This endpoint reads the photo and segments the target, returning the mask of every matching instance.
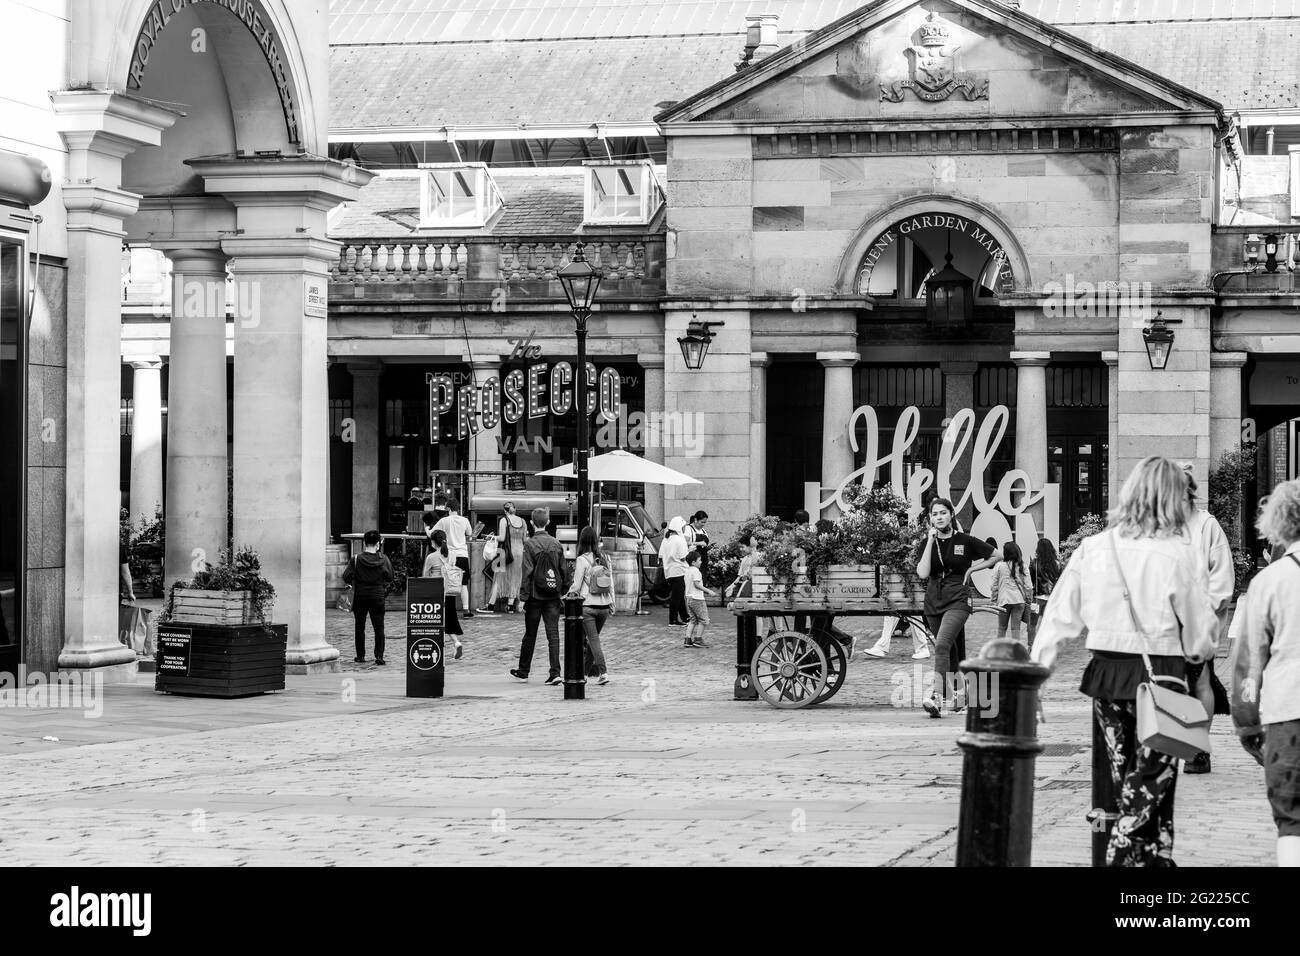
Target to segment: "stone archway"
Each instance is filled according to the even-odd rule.
[[[1001,250],[1013,277],[1016,289],[1023,290],[1034,287],[1026,255],[1010,228],[993,212],[975,202],[943,194],[926,194],[909,198],[882,211],[864,223],[854,236],[841,260],[837,275],[836,293],[848,295],[859,294],[859,277],[874,248],[879,250],[891,232],[900,224],[927,217],[937,226],[939,218],[948,217],[961,221],[968,232],[978,230],[983,236],[976,236],[976,241],[987,248]]]
[[[79,5],[67,89],[51,95],[68,153],[68,482],[66,524],[65,636],[58,666],[135,669],[135,653],[117,642],[117,481],[120,466],[117,413],[121,357],[120,277],[115,264],[129,229],[185,263],[199,286],[223,285],[225,262],[254,303],[235,323],[234,540],[260,551],[264,575],[278,588],[274,619],[290,628],[287,658],[291,670],[335,668],[338,654],[324,639],[325,458],[327,388],[324,301],[329,271],[339,246],[326,238],[326,213],[341,201],[353,199],[371,174],[325,158],[324,103],[312,99],[327,89],[327,12],[282,0],[97,0]],[[169,402],[169,426],[226,444],[225,400],[203,393],[208,378],[174,374],[171,382],[192,392],[190,402]],[[172,365],[183,364],[178,349],[218,369],[224,394],[224,304],[206,317],[221,330],[201,337],[174,334],[187,323],[173,323]],[[168,482],[167,499],[175,492],[219,499],[220,528],[214,532],[224,542],[225,490],[201,489],[190,477]],[[214,59],[193,70],[221,89],[204,91],[176,57],[192,44]],[[173,270],[173,317],[184,314],[185,272]],[[150,69],[172,64],[162,73],[176,81],[151,88]],[[196,99],[187,117],[182,95]]]

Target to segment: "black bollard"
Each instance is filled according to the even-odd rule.
[[[584,648],[585,644],[585,636],[582,623],[583,605],[581,598],[576,597],[564,599],[564,700],[585,700]]]
[[[1086,816],[1092,832],[1092,867],[1106,867],[1106,854],[1111,832],[1118,815],[1118,795],[1112,773],[1103,731],[1094,716],[1090,715],[1092,727],[1092,773],[1091,796],[1092,808]]]
[[[1050,674],[1046,668],[1030,662],[1028,651],[1016,640],[1000,639],[987,644],[978,658],[960,663],[967,690],[967,728],[957,742],[964,754],[956,865],[960,867],[1030,866],[1034,775],[1035,756],[1043,749],[1037,738],[1038,689]]]
[[[753,683],[751,672],[751,663],[757,647],[757,619],[751,614],[740,614],[736,616],[737,628],[737,656],[736,667],[737,675],[734,686],[734,700],[756,701],[759,695]]]

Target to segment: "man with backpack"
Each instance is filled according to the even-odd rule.
[[[521,646],[519,667],[510,671],[511,676],[520,681],[528,681],[539,623],[545,621],[549,658],[549,670],[546,685],[562,684],[560,657],[559,624],[562,608],[561,599],[570,587],[570,578],[560,543],[546,531],[550,519],[549,508],[534,508],[531,517],[533,528],[532,536],[525,540],[520,597],[524,601],[525,633]]]

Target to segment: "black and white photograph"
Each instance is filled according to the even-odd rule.
[[[1081,934],[1193,929],[1224,945],[1287,915],[1251,884],[1300,856],[1300,0],[0,0],[0,867],[29,897],[4,924],[172,939],[169,921],[214,891],[233,928],[274,893],[377,907],[341,867],[415,887],[412,867],[452,869],[440,910],[486,898],[456,871],[558,867],[652,869],[855,868],[867,898],[920,920],[944,897],[1026,910],[1074,892]],[[763,877],[726,905],[698,872],[639,905],[714,904],[760,936]],[[1102,875],[1089,870],[1175,868],[1192,874]],[[614,919],[592,900],[583,927]],[[988,884],[951,871],[1003,870]]]

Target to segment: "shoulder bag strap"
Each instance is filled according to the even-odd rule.
[[[1145,638],[1146,634],[1137,617],[1116,544],[1117,531],[1113,530],[1108,533],[1117,571],[1121,584],[1123,596],[1133,624],[1139,635]],[[1186,690],[1187,686],[1186,681],[1170,677],[1157,678],[1154,674],[1149,655],[1144,647],[1141,654],[1149,677],[1153,682],[1161,680],[1177,682],[1182,684]],[[1180,648],[1181,646],[1181,629],[1180,631]]]
[[[1291,554],[1287,556],[1298,565],[1296,566],[1300,566],[1300,559],[1295,554]]]

